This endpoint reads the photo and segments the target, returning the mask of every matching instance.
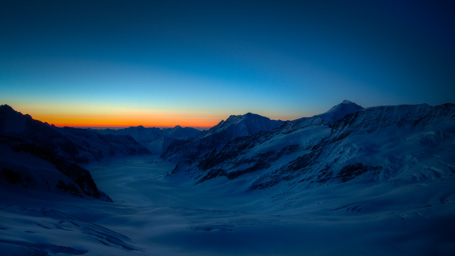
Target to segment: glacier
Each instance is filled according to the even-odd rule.
[[[76,196],[55,187],[59,180],[70,179],[56,167],[52,159],[16,147],[10,140],[13,135],[31,144],[45,141],[51,137],[37,134],[28,126],[18,125],[32,119],[14,114],[15,119],[7,118],[1,119],[0,167],[2,171],[0,192],[0,250],[4,255],[334,255],[452,255],[455,251],[455,105],[406,105],[363,108],[353,102],[345,101],[322,114],[290,121],[276,121],[250,113],[242,116],[232,116],[211,129],[182,139],[177,138],[164,149],[161,156],[154,154],[132,136],[107,134],[70,128],[50,128],[58,134],[52,145],[59,149],[52,155],[68,164],[75,164],[89,172],[97,187],[113,200],[100,200],[92,196]],[[61,150],[63,137],[71,141],[76,151]],[[23,175],[5,174],[5,163],[22,168],[11,169]],[[116,151],[116,142],[120,140],[131,149]],[[21,181],[29,176],[36,180],[33,184]],[[106,142],[91,142],[91,135]]]

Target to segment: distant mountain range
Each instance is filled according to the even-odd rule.
[[[135,127],[131,127],[123,129],[100,129],[95,131],[101,134],[124,135],[128,135],[144,146],[152,153],[156,154],[160,154],[165,151],[172,142],[176,140],[184,140],[189,139],[198,135],[202,132],[198,130],[193,128],[185,127],[184,129],[180,126],[176,126],[173,128],[146,128],[142,126]]]

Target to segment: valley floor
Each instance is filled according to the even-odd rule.
[[[148,156],[107,160],[87,166],[99,188],[113,199],[113,203],[27,190],[8,185],[2,186],[0,196],[0,250],[3,255],[268,255],[452,255],[455,251],[455,179],[421,184],[404,184],[352,185],[347,188],[342,184],[322,185],[317,188],[305,188],[289,191],[284,183],[271,189],[248,192],[232,187],[228,188],[214,182],[194,186],[181,178],[172,178],[165,176],[174,166],[159,159]]]

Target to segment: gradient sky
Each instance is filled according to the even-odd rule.
[[[455,101],[455,9],[453,1],[311,1],[110,1],[82,0],[30,1],[13,0],[0,2],[0,104],[9,104],[18,111],[31,114],[34,118],[58,125],[81,126],[128,126],[132,125],[157,126],[212,126],[232,114],[257,113],[275,119],[289,120],[321,113],[345,99],[353,101],[365,107],[383,105],[427,103],[433,105]]]

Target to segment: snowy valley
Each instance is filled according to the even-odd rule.
[[[350,101],[343,101],[325,113],[292,121],[280,121],[253,114],[231,116],[206,132],[180,127],[166,129],[135,127],[118,130],[97,130],[54,127],[17,112],[7,105],[0,106],[0,250],[3,255],[395,255],[453,255],[455,249],[455,105],[405,105],[364,108]]]

